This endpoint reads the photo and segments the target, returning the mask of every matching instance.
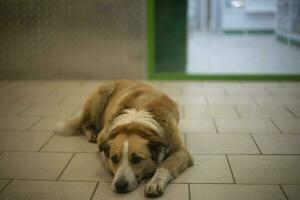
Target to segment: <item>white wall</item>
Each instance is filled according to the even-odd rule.
[[[245,6],[238,8],[227,6],[230,4],[230,0],[220,0],[222,10],[221,19],[221,26],[222,30],[275,30],[275,19],[277,0],[245,0]]]

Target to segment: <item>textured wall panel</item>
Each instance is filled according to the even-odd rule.
[[[3,78],[144,78],[146,69],[146,36],[146,1],[142,0],[0,0],[0,76]]]

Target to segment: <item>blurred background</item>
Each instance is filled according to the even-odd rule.
[[[106,79],[129,78],[141,79],[149,77],[149,73],[164,73],[169,74],[174,72],[203,75],[208,74],[224,75],[229,74],[268,74],[291,75],[300,74],[300,0],[162,0],[54,0],[0,0],[0,78],[56,79],[67,78],[95,79],[99,78]]]
[[[300,0],[188,0],[188,65],[187,69],[188,73],[193,73],[242,74],[300,74],[300,53],[299,49],[300,39]]]
[[[142,0],[0,0],[0,73],[2,78],[104,78],[108,79],[115,78],[145,78],[146,64],[145,60],[146,54],[146,2]]]

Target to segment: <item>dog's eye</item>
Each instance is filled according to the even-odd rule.
[[[138,164],[144,159],[138,156],[133,156],[131,160],[131,163],[136,164]]]
[[[117,156],[115,155],[111,157],[112,162],[116,164],[120,161],[119,160]]]

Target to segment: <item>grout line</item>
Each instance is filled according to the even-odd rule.
[[[272,124],[279,130],[281,134],[285,134],[283,132],[278,125],[274,122],[272,118],[270,118],[268,119],[272,122],[270,123],[274,123]]]
[[[24,93],[23,94],[19,94],[21,95],[19,96],[8,104],[12,105],[15,105],[17,101],[18,101],[22,98],[30,95]],[[27,105],[26,102],[25,105]],[[23,105],[24,105],[24,104],[23,103]]]
[[[260,106],[260,105],[255,99],[253,95],[250,95],[249,98],[254,102],[256,106]]]
[[[240,119],[242,118],[240,113],[236,106],[237,105],[233,105],[233,109],[235,110],[237,114]]]
[[[47,145],[45,144],[49,144],[47,143],[57,134],[53,133],[46,141],[40,148],[38,151],[38,152],[42,152],[40,151]]]
[[[92,194],[90,198],[90,200],[92,200],[96,192],[99,185],[99,182],[97,182],[97,183],[94,190],[93,190]]]
[[[249,134],[253,141],[259,151],[261,155],[263,154],[257,143],[254,138],[252,134]]]
[[[11,180],[0,190],[0,194],[4,191],[13,180]]]
[[[184,104],[180,103],[177,104],[177,105],[179,109],[180,116],[180,120],[186,118],[185,108]]]
[[[265,90],[266,92],[269,96],[274,97],[274,95],[270,90],[269,88],[264,88],[264,92]]]
[[[59,86],[55,86],[51,89],[50,90],[47,95],[51,95],[55,94],[55,93],[59,88]]]
[[[80,111],[83,107],[84,106],[77,105],[73,107],[75,107],[76,108],[74,112],[73,111],[69,117],[73,118],[71,117],[77,117],[75,114]],[[82,112],[79,114],[79,117],[82,113]]]
[[[57,103],[58,106],[62,105],[64,101],[68,99],[68,98],[72,96],[69,94],[68,95],[61,99],[62,100]]]
[[[219,134],[220,133],[218,128],[214,117],[212,119],[214,126],[216,130],[216,133]]]
[[[293,116],[295,116],[293,117],[298,119],[298,116],[294,113],[292,113],[294,112],[287,107],[288,106],[282,106]]]
[[[203,96],[203,97],[205,101],[205,105],[208,106],[210,105],[209,101],[207,96]]]
[[[39,119],[32,124],[32,125],[28,127],[25,131],[28,131],[38,123],[45,117],[42,116],[40,117],[39,118]]]
[[[23,110],[16,114],[16,116],[24,116],[22,114],[26,111],[33,107],[35,105],[32,104],[30,104],[26,106]]]
[[[4,152],[6,151],[2,151],[1,153],[0,151],[0,157]]]
[[[187,135],[184,133],[183,132],[184,138],[184,143],[186,147],[187,145]]]
[[[287,89],[287,88],[284,84],[286,83],[283,81],[279,81],[278,84],[280,87],[280,89]]]
[[[224,93],[226,97],[230,97],[230,96],[226,88],[222,88]]]
[[[189,200],[191,200],[191,193],[190,184],[188,184],[188,192]]]
[[[59,181],[60,176],[61,177],[65,170],[68,166],[69,164],[76,154],[77,153],[73,153],[73,154],[70,159],[66,164],[65,166],[59,175],[56,180]]]
[[[235,184],[236,184],[236,180],[234,176],[233,171],[228,158],[228,156],[226,153],[226,159],[231,173],[234,183]]]
[[[289,198],[282,186],[283,185],[279,184],[279,187],[287,200],[289,200]]]

